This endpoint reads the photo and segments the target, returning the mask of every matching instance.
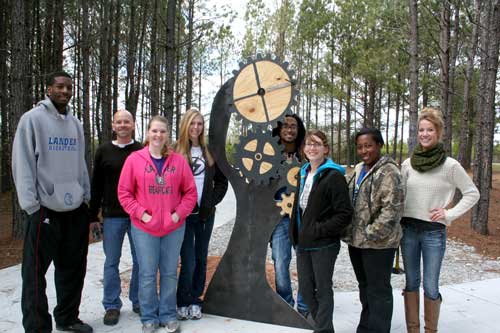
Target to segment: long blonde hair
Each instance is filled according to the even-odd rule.
[[[195,108],[191,108],[184,114],[181,120],[179,133],[179,137],[175,146],[175,151],[183,155],[187,159],[188,163],[191,163],[191,143],[189,135],[189,128],[192,122],[195,118],[199,116],[203,121],[203,129],[198,139],[200,146],[202,149],[209,166],[212,166],[214,163],[213,157],[211,155],[205,142],[205,127],[204,118],[200,111]]]
[[[160,122],[165,124],[167,129],[167,134],[168,132],[169,126],[168,119],[163,116],[157,115],[153,117],[149,120],[148,127],[148,132],[151,127],[152,123],[155,121]],[[167,157],[169,153],[169,149],[170,141],[167,135],[167,139],[165,145],[162,147],[161,154],[163,157]],[[146,141],[145,139],[144,146],[150,145],[149,144],[149,140],[147,136],[146,137]]]

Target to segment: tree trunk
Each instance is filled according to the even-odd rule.
[[[35,75],[34,100],[42,100],[45,93],[45,78],[43,70],[44,68],[44,59],[42,39],[43,35],[43,31],[42,26],[43,20],[40,15],[41,8],[40,7],[40,0],[34,0],[34,10],[33,14],[34,20],[34,29],[35,45],[33,51],[36,60],[33,67],[33,71]]]
[[[90,112],[90,58],[90,44],[89,31],[90,27],[89,20],[89,0],[82,0],[82,39],[81,44],[82,64],[82,96],[83,118],[83,126],[85,141],[85,154],[88,170],[91,170],[92,160],[92,142]]]
[[[10,154],[9,146],[12,141],[9,131],[9,126],[8,85],[8,69],[7,64],[8,54],[7,45],[8,36],[9,12],[8,0],[0,0],[0,110],[1,128],[0,132],[1,138],[1,172],[0,181],[1,185],[0,192],[4,193],[11,189],[11,177]]]
[[[471,149],[468,147],[472,147],[471,142],[472,142],[471,137],[473,127],[472,125],[473,101],[471,95],[474,67],[474,62],[476,55],[478,40],[478,34],[480,22],[481,5],[482,1],[480,0],[475,0],[474,11],[474,20],[472,23],[473,28],[471,36],[468,43],[467,60],[464,82],[463,107],[461,121],[458,157],[458,160],[462,166],[467,170],[469,170],[471,166]]]
[[[182,20],[181,19],[182,14],[181,5],[177,9],[176,22],[177,26],[176,31],[176,44],[177,46],[175,50],[176,56],[176,72],[175,76],[176,80],[175,99],[175,124],[172,124],[173,129],[175,126],[175,138],[178,139],[181,110],[180,104],[181,104],[182,93],[181,88],[182,83],[181,76],[181,48],[177,45],[180,45],[181,41]]]
[[[177,0],[168,0],[167,3],[166,37],[166,59],[165,63],[166,69],[165,77],[166,81],[165,104],[166,116],[171,126],[173,125],[174,99],[174,90],[175,58],[175,26],[176,8]]]
[[[346,162],[347,166],[351,166],[351,128],[350,124],[351,120],[351,100],[352,84],[351,69],[350,63],[346,69],[347,77],[347,81],[346,104],[346,112],[345,125],[346,147]]]
[[[112,139],[111,122],[111,51],[111,31],[110,16],[113,9],[113,1],[111,1],[102,3],[101,20],[101,31],[99,53],[99,60],[100,64],[99,69],[99,103],[101,107],[101,124],[96,124],[101,125],[100,130],[98,126],[98,135],[100,144],[108,141]]]
[[[54,1],[45,1],[45,11],[44,15],[45,23],[44,37],[43,48],[43,64],[42,73],[45,75],[52,72],[56,70],[53,65],[53,46],[54,40],[53,36],[54,28]]]
[[[377,89],[376,84],[374,80],[369,80],[368,82],[367,80],[368,86],[368,109],[366,110],[365,119],[365,127],[374,127],[375,110],[376,98],[376,91]]]
[[[319,65],[320,61],[319,54],[319,43],[316,43],[316,55],[315,60],[314,60],[316,65],[315,68],[316,73],[315,74],[315,91],[319,92]],[[319,118],[318,120],[319,114],[319,97],[320,97],[318,93],[316,93],[315,96],[315,127],[318,128],[318,124]]]
[[[112,61],[113,73],[113,87],[112,100],[113,104],[112,109],[112,114],[118,110],[119,84],[119,72],[120,68],[119,51],[121,36],[121,4],[118,2],[116,6],[116,11],[114,17],[114,29],[112,41],[113,42],[112,51],[112,55],[113,63]]]
[[[404,137],[404,125],[405,121],[404,114],[404,104],[401,108],[401,137],[399,149],[399,165],[401,165],[403,160],[403,155]]]
[[[137,59],[137,43],[138,39],[137,37],[136,16],[137,8],[134,0],[130,0],[128,31],[126,51],[126,68],[127,74],[126,78],[125,99],[125,108],[135,117],[137,106],[137,100],[134,98],[136,89],[138,88],[135,81],[136,73],[135,74]]]
[[[409,130],[408,151],[412,152],[417,142],[417,130],[418,108],[418,71],[419,67],[418,62],[418,6],[417,7],[418,0],[409,0],[410,33],[410,56],[409,71],[410,87],[409,92],[410,96],[409,99],[410,103],[409,108]]]
[[[31,31],[28,16],[28,8],[30,1],[26,0],[12,1],[11,16],[11,59],[10,76],[11,80],[10,91],[10,100],[9,104],[10,110],[9,120],[11,125],[11,134],[15,133],[19,120],[23,113],[31,109],[32,105],[31,86],[29,78],[31,74],[29,66],[28,47],[31,43],[26,39],[27,35],[26,31]],[[12,202],[13,206],[12,235],[13,239],[22,239],[24,229],[22,221],[25,219],[25,213],[20,209],[16,195],[13,192],[13,198]]]
[[[378,92],[377,97],[378,95],[377,102],[377,109],[375,110],[374,119],[374,126],[379,129],[381,129],[381,122],[382,108],[383,90],[382,85],[379,85],[378,90]]]
[[[386,125],[385,124],[386,134],[385,142],[386,150],[386,154],[389,154],[389,144],[390,146],[389,137],[389,128],[390,116],[391,96],[391,92],[389,88],[388,90],[387,95],[387,106]]]
[[[199,71],[198,75],[199,79],[198,84],[198,108],[201,113],[202,109],[202,100],[201,102],[202,94],[202,79],[203,67],[203,63],[204,57],[203,59],[203,54],[200,54],[199,63]]]
[[[398,143],[398,136],[399,116],[400,112],[401,96],[401,92],[399,86],[398,89],[396,93],[395,110],[395,116],[394,137],[394,144],[392,153],[392,157],[395,161],[396,159],[396,155]],[[397,75],[397,79],[398,83],[401,83],[401,75],[399,72]]]
[[[339,100],[339,111],[337,129],[337,159],[338,163],[341,163],[341,153],[342,147],[341,143],[342,131],[342,113],[344,101],[342,97]],[[342,70],[341,77],[341,87],[340,91],[343,92],[345,80],[345,74],[344,70]],[[332,76],[333,74],[333,68],[332,70]]]
[[[194,10],[195,0],[188,0],[188,43],[187,48],[186,71],[186,110],[191,108],[192,99],[193,83],[193,44],[194,14]]]
[[[459,15],[460,11],[460,3],[456,1],[454,13],[454,18],[453,37],[450,43],[450,56],[449,73],[448,96],[447,110],[446,112],[449,116],[448,122],[450,145],[450,155],[452,154],[453,142],[453,115],[455,90],[455,81],[456,63],[458,55],[458,48],[460,28],[460,19]]]
[[[441,4],[440,23],[440,50],[439,54],[440,62],[440,87],[441,95],[440,106],[443,117],[444,123],[443,142],[445,151],[449,154],[451,150],[451,121],[452,115],[447,113],[450,109],[448,107],[449,85],[450,50],[450,4],[448,0],[443,0]]]
[[[131,112],[135,120],[139,98],[142,75],[142,58],[144,46],[144,42],[146,33],[147,21],[148,13],[147,8],[148,1],[143,1],[141,6],[142,10],[142,25],[138,47],[137,44],[136,21],[135,19],[136,11],[135,1],[132,1],[131,5],[131,9],[127,50],[127,71],[128,93],[126,99],[126,107],[129,112]],[[139,49],[139,53],[137,56],[137,49]]]
[[[473,211],[471,224],[473,229],[484,235],[489,235],[488,224],[492,167],[491,163],[493,150],[493,143],[495,102],[496,80],[498,69],[498,61],[500,41],[500,0],[493,1],[489,0],[485,2],[484,13],[481,20],[482,24],[480,55],[481,60],[480,79],[478,89],[478,109],[476,119],[476,153],[474,173],[474,181],[480,192],[480,198],[478,204],[474,207]]]
[[[367,114],[369,113],[369,99],[368,94],[369,96],[368,89],[368,82],[365,78],[364,82],[363,97],[363,127],[368,127],[368,123],[367,118],[368,118]],[[356,120],[354,123],[356,124]]]
[[[151,112],[151,116],[159,115],[159,60],[157,54],[157,42],[158,38],[157,33],[158,25],[158,0],[154,0],[153,5],[153,10],[152,15],[153,15],[151,31],[151,42],[150,57],[151,61],[150,68],[150,92]]]
[[[53,39],[52,62],[52,70],[62,70],[63,64],[63,56],[64,34],[64,0],[57,0],[53,3],[55,4],[54,11]]]
[[[430,61],[429,59],[425,59],[424,71],[422,87],[422,105],[425,109],[429,104],[429,85],[430,69]]]

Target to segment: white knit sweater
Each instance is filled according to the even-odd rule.
[[[444,163],[438,167],[426,172],[419,172],[413,169],[409,158],[403,162],[401,171],[406,187],[406,195],[404,212],[403,216],[414,218],[426,221],[431,221],[430,216],[430,210],[437,208],[446,208],[451,202],[458,187],[462,194],[462,199],[452,208],[445,209],[445,219],[436,221],[445,225],[449,226],[453,220],[457,219],[473,207],[475,203],[479,200],[479,193],[476,187],[461,165],[453,158],[447,157]]]

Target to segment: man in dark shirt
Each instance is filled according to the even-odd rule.
[[[119,266],[124,236],[128,234],[133,261],[132,276],[130,281],[129,296],[134,312],[140,313],[138,294],[138,267],[133,242],[130,231],[130,219],[119,203],[117,196],[117,187],[121,171],[126,158],[134,151],[141,149],[142,145],[131,138],[135,125],[132,114],[126,110],[119,110],[114,115],[112,126],[113,130],[116,135],[116,140],[105,143],[98,147],[95,157],[91,187],[90,217],[93,224],[99,221],[98,215],[100,208],[103,219],[103,245],[105,256],[104,272],[103,277],[104,293],[102,302],[105,309],[105,313],[103,321],[105,325],[114,325],[118,323],[122,304],[120,297],[121,291],[121,282],[119,272]]]

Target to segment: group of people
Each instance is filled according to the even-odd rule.
[[[393,296],[391,284],[391,275],[396,249],[401,246],[406,277],[406,285],[403,293],[404,297],[406,324],[409,333],[420,333],[420,286],[423,279],[425,332],[437,332],[442,296],[439,291],[439,276],[446,245],[446,227],[472,207],[479,200],[479,193],[473,182],[459,163],[447,155],[440,140],[444,126],[440,112],[432,108],[423,108],[418,119],[418,143],[411,156],[401,165],[401,172],[391,157],[381,154],[384,141],[380,131],[374,128],[363,128],[355,134],[356,151],[361,162],[344,178],[345,169],[328,158],[329,146],[326,135],[322,131],[314,130],[307,133],[302,151],[307,162],[302,166],[294,210],[291,219],[290,238],[296,250],[299,291],[315,324],[315,333],[333,333],[333,301],[332,280],[335,262],[340,248],[340,239],[347,243],[350,260],[358,283],[360,300],[362,308],[356,332],[390,333],[393,308]],[[455,192],[458,188],[462,196],[458,202],[453,203]],[[423,276],[421,272],[421,260],[423,264]]]
[[[166,118],[154,115],[149,122],[144,146],[133,139],[134,119],[130,112],[122,110],[115,112],[112,124],[115,140],[102,144],[96,151],[91,182],[86,167],[83,128],[67,107],[72,95],[72,77],[64,72],[55,72],[47,78],[47,98],[21,117],[13,143],[12,168],[20,207],[27,213],[22,270],[22,299],[23,325],[26,332],[52,332],[52,319],[48,310],[45,275],[50,264],[54,263],[57,300],[53,313],[58,331],[93,332],[92,327],[79,319],[79,309],[86,267],[90,223],[99,228],[99,212],[102,216],[103,247],[105,255],[103,283],[104,325],[118,324],[122,305],[119,266],[125,233],[130,241],[133,266],[129,292],[132,310],[140,315],[144,333],[157,331],[174,332],[179,329],[179,320],[202,318],[202,299],[205,283],[209,242],[214,224],[215,208],[227,191],[228,183],[207,147],[203,114],[195,109],[188,110],[181,119],[178,140],[173,146],[169,140],[169,125]],[[296,310],[313,322],[315,333],[334,333],[333,320],[334,301],[332,279],[342,240],[348,244],[349,255],[358,283],[362,310],[356,332],[390,332],[393,308],[392,286],[390,282],[393,262],[397,248],[401,247],[406,277],[406,286],[403,292],[408,333],[420,332],[420,284],[423,279],[425,332],[437,332],[441,295],[439,291],[439,277],[446,244],[446,227],[472,207],[480,196],[470,178],[457,161],[447,155],[440,141],[444,126],[439,110],[424,108],[418,118],[418,145],[399,169],[393,159],[382,154],[384,141],[378,128],[363,128],[355,134],[356,150],[361,162],[346,176],[346,170],[331,159],[327,136],[319,130],[306,131],[300,117],[288,114],[272,133],[279,136],[285,158],[302,160],[292,214],[286,215],[278,222],[270,240],[275,268],[276,290],[283,299],[294,307],[290,276],[291,249],[296,250],[299,287]],[[456,204],[452,203],[457,188],[463,196]],[[279,200],[285,189],[279,189],[275,199]],[[182,262],[178,279],[177,272],[179,257]],[[419,272],[423,260],[423,275]]]
[[[89,236],[89,226],[102,232],[105,257],[103,280],[104,290],[102,303],[105,310],[103,321],[106,326],[118,324],[122,305],[119,267],[124,237],[128,235],[133,263],[129,294],[133,312],[140,314],[144,333],[153,332],[161,327],[165,332],[176,332],[179,328],[178,320],[201,319],[201,297],[204,291],[209,241],[214,223],[215,207],[225,195],[229,183],[217,166],[205,143],[204,116],[195,109],[187,110],[181,121],[179,139],[173,147],[169,141],[168,120],[161,116],[152,117],[149,123],[144,146],[132,138],[135,124],[132,114],[126,110],[119,110],[114,114],[112,124],[115,140],[100,145],[96,151],[91,182],[86,168],[84,137],[81,124],[69,111],[68,104],[72,96],[72,78],[66,72],[55,72],[47,78],[47,98],[21,117],[13,144],[13,174],[20,206],[27,214],[22,271],[23,284],[22,293],[23,326],[26,332],[52,332],[52,319],[48,310],[45,275],[50,264],[54,264],[57,301],[53,314],[58,331],[93,332],[92,327],[79,319],[79,308],[85,275]],[[181,259],[181,270],[179,280],[177,274],[179,255]],[[104,220],[100,227],[99,212]]]

